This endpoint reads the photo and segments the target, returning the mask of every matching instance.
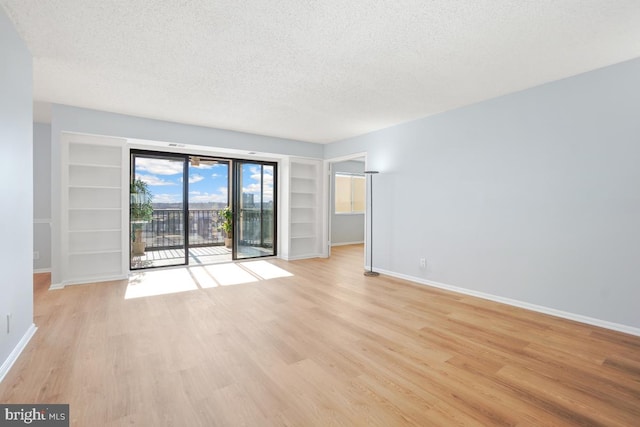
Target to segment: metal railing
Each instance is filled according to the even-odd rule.
[[[151,222],[137,225],[142,228],[142,237],[146,244],[146,250],[176,249],[184,247],[184,228],[183,211],[178,209],[154,209]],[[225,234],[221,229],[222,222],[221,209],[203,210],[202,208],[188,211],[189,218],[188,225],[189,243],[190,247],[216,246],[224,245]],[[273,214],[272,210],[244,209],[240,212],[240,226],[237,230],[240,238],[240,244],[245,245],[265,247],[273,247]]]

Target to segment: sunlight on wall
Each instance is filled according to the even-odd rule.
[[[293,274],[266,261],[250,261],[242,263],[230,263],[211,265],[146,271],[132,274],[125,293],[125,299],[163,295],[181,292],[235,285],[245,284],[280,278],[293,277]]]

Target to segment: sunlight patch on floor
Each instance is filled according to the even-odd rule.
[[[131,273],[125,294],[125,299],[155,296],[196,290],[251,283],[273,279],[295,276],[293,274],[264,260],[239,263],[229,263],[166,269],[157,269]]]
[[[206,270],[213,278],[218,283],[222,286],[236,285],[246,283],[257,282],[259,279],[243,269],[239,265],[232,263],[224,264],[212,265],[204,267]]]
[[[199,266],[197,267],[189,267],[188,269],[191,273],[201,288],[213,288],[221,285],[209,274],[204,266]]]
[[[147,271],[133,274],[129,280],[125,295],[126,299],[169,294],[199,289],[189,273],[186,269],[168,269],[162,270]]]
[[[251,271],[255,275],[263,280],[267,280],[276,278],[289,277],[293,276],[293,274],[285,270],[270,263],[260,260],[262,261],[251,261],[240,264],[240,266]]]

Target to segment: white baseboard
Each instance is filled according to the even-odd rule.
[[[90,277],[82,279],[65,281],[61,283],[52,283],[49,288],[49,290],[59,290],[65,288],[66,286],[81,285],[122,280],[128,280],[129,276],[128,274],[124,275],[118,275],[108,276],[97,278],[90,278]]]
[[[315,254],[307,254],[295,256],[280,256],[278,257],[286,261],[291,261],[304,259],[319,258],[325,258],[327,257],[322,255],[322,254],[317,253]]]
[[[2,381],[13,365],[20,355],[35,333],[37,328],[33,322],[8,357],[3,363],[0,367],[0,383]]]
[[[352,245],[359,244],[364,244],[364,241],[355,241],[351,242],[347,242],[331,243],[332,248],[333,247],[338,246]]]
[[[34,274],[47,273],[51,273],[51,269],[49,268],[45,268],[41,269],[34,269],[33,272]]]
[[[423,285],[430,286],[458,293],[472,296],[517,307],[549,315],[579,322],[625,333],[636,336],[640,336],[640,329],[630,326],[607,321],[586,316],[521,301],[458,287],[442,283],[437,282],[376,268],[375,270],[383,274],[417,283]]]

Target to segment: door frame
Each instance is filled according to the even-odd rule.
[[[231,200],[233,215],[232,261],[246,260],[269,257],[274,257],[278,255],[278,162],[247,159],[234,159],[232,177],[233,175],[232,186],[233,190]],[[268,255],[260,255],[252,257],[238,257],[239,227],[235,227],[240,223],[240,209],[242,196],[241,173],[243,164],[255,164],[263,166],[273,166],[273,194],[272,198],[273,206],[273,253]],[[261,229],[262,227],[262,212],[263,210],[261,205]]]
[[[332,184],[332,177],[334,169],[334,164],[364,158],[366,171],[368,162],[367,152],[360,152],[324,160],[324,168],[325,186],[324,197],[326,204],[324,211],[325,218],[323,222],[323,237],[326,241],[323,245],[327,257],[331,257],[332,240],[331,242],[332,220],[333,213],[332,210],[332,202],[334,195],[334,187]],[[366,231],[367,223],[367,219],[369,215],[368,199],[365,204],[365,231],[364,235],[365,239],[365,255],[369,244]],[[366,264],[366,256],[364,260],[363,264]],[[366,192],[367,196],[368,198],[368,192]]]
[[[216,155],[144,149],[131,147],[128,154],[130,167],[128,180],[129,184],[135,173],[133,157],[137,155],[144,157],[157,158],[162,159],[166,158],[183,159],[183,165],[183,223],[185,259],[184,263],[167,266],[151,266],[142,268],[132,269],[131,258],[129,262],[129,271],[143,271],[147,269],[189,266],[189,202],[189,162],[192,157],[208,158],[228,162],[228,177],[227,181],[228,193],[228,203],[234,211],[232,229],[233,239],[231,260],[236,261],[278,256],[278,185],[279,161],[258,160],[228,157]],[[240,206],[239,199],[242,193],[239,184],[239,175],[240,167],[244,163],[273,166],[273,254],[253,257],[238,258],[236,231],[239,218],[238,206]]]
[[[189,249],[188,216],[188,167],[189,155],[180,153],[170,152],[165,152],[152,150],[136,149],[133,148],[129,150],[129,159],[130,165],[129,178],[128,182],[131,183],[135,175],[135,167],[134,156],[162,159],[181,159],[183,163],[183,184],[182,188],[183,198],[182,216],[183,220],[182,226],[183,232],[183,248],[185,253],[184,262],[181,264],[174,264],[166,266],[153,266],[137,268],[132,268],[132,258],[129,259],[129,271],[143,271],[149,269],[167,267],[171,267],[188,266],[189,254],[188,247]],[[131,249],[131,239],[129,239],[130,251]],[[128,226],[130,227],[130,216],[128,216],[129,220]],[[126,199],[130,200],[130,196]]]

